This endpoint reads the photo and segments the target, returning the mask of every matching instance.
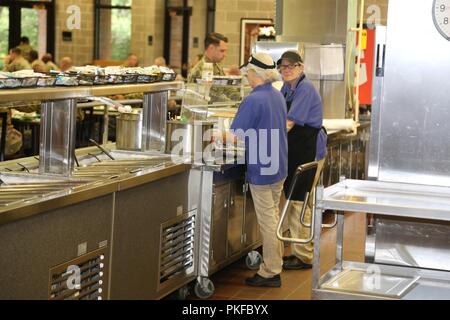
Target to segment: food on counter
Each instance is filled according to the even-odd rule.
[[[215,76],[214,75],[212,84],[217,86],[234,85],[240,85],[242,82],[243,77],[241,76]],[[203,84],[204,82],[202,79],[198,79],[196,80],[198,84]]]
[[[0,72],[0,88],[17,88],[22,87],[26,88],[33,87],[37,85],[39,79],[41,78],[48,77],[44,74],[40,73],[36,73],[32,70],[20,70],[22,71],[10,72]]]
[[[36,73],[32,70],[24,70],[12,73],[8,72],[0,72],[0,89],[7,89],[23,87],[32,87],[67,86],[90,85],[122,84],[143,83],[151,83],[161,81],[174,81],[177,75],[171,68],[154,66],[133,68],[115,67],[107,67],[103,68],[95,66],[87,65],[88,66],[73,67],[67,72],[52,71],[48,74]]]
[[[127,105],[126,106],[122,106],[117,108],[117,111],[120,113],[133,113],[133,108],[131,106]]]

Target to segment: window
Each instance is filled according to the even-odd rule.
[[[3,67],[3,60],[5,55],[7,54],[9,45],[8,43],[9,27],[9,9],[8,7],[0,6],[0,71]]]
[[[55,23],[54,4],[54,0],[0,0],[0,66],[3,62],[3,57],[7,54],[9,49],[19,45],[21,37],[29,37],[31,46],[38,51],[40,56],[48,52],[54,54]]]
[[[130,52],[131,44],[132,13],[131,10],[132,0],[96,0],[95,30],[95,58],[102,60],[125,60]]]

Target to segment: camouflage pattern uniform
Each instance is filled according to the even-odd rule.
[[[210,91],[211,102],[221,102],[240,101],[241,99],[240,89],[236,88],[224,87],[217,87],[213,86]],[[191,70],[188,76],[187,83],[197,83],[197,79],[202,79],[202,75],[205,63],[212,63],[204,56]],[[226,75],[222,67],[217,63],[213,63],[213,76],[224,76]]]
[[[22,44],[16,47],[21,50],[23,58],[25,59],[28,60],[30,59],[30,53],[33,49],[34,50],[32,46],[28,44]]]
[[[21,56],[18,57],[8,64],[5,64],[3,71],[12,72],[24,70],[28,69],[32,69],[30,64],[26,59]]]
[[[48,61],[45,65],[45,72],[50,72],[52,70],[58,71],[60,70],[58,66],[53,62],[52,61]]]
[[[47,66],[46,68],[46,64],[44,64],[44,62],[38,59],[31,63],[31,68],[36,72],[43,73],[41,72],[46,72]]]

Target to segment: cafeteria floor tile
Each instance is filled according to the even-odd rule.
[[[282,276],[282,288],[254,288],[245,285],[245,278],[252,276],[255,272],[248,269],[245,264],[245,258],[244,258],[231,265],[211,276],[211,279],[215,286],[215,293],[209,300],[311,300],[311,286],[312,270],[288,271],[283,271]],[[364,262],[364,256],[366,225],[366,215],[362,214],[347,214],[345,219],[344,240],[344,259],[360,262]],[[336,239],[336,228],[323,231],[321,242],[321,273],[323,274],[333,267],[335,263]],[[188,300],[196,300],[195,295],[189,295]]]

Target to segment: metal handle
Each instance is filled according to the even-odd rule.
[[[311,228],[312,224],[308,224],[305,220],[306,207],[304,206],[303,205],[302,211],[300,217],[300,222],[302,225],[303,226],[307,228]],[[333,229],[335,226],[336,228],[338,215],[336,212],[337,211],[332,211],[336,213],[334,213],[334,218],[333,223],[327,224],[322,224],[322,228],[329,229]],[[311,214],[315,213],[313,209]],[[309,193],[308,196],[309,198]]]
[[[286,203],[283,209],[282,215],[278,224],[277,229],[277,238],[282,241],[293,243],[302,244],[307,244],[313,241],[314,237],[314,231],[311,227],[310,237],[306,239],[290,238],[283,237],[282,232],[282,227],[290,206],[292,196],[294,192],[299,177],[307,171],[311,170],[318,167],[318,162],[313,162],[300,166],[297,170],[293,179],[289,192]],[[309,191],[304,195],[306,195],[306,201],[303,202],[301,216],[304,216],[307,206],[307,201],[309,198]],[[311,220],[311,225],[314,225],[315,220],[315,216],[313,214]],[[315,203],[316,193],[314,193],[314,197],[313,212],[315,207]]]
[[[89,139],[90,142],[92,143],[97,147],[112,160],[115,160],[115,158],[104,148],[94,140],[93,139]]]
[[[375,62],[375,73],[376,77],[384,77],[385,64],[386,52],[386,31],[385,27],[377,27],[376,30],[375,57],[376,61]]]
[[[277,228],[277,238],[282,241],[299,244],[307,244],[313,241],[314,237],[314,230],[312,227],[310,230],[310,234],[309,238],[306,239],[290,238],[283,237],[282,232],[282,226],[290,206],[290,200],[288,200],[285,205]],[[315,223],[315,216],[313,213],[311,219],[311,224],[314,225]],[[302,208],[302,213],[303,215],[307,205],[305,201]],[[314,192],[314,194],[314,203],[316,196]],[[315,209],[315,205],[313,205],[313,210]]]
[[[118,109],[124,106],[119,102],[106,97],[86,97],[86,99],[100,102],[108,106],[114,107],[114,108]]]

